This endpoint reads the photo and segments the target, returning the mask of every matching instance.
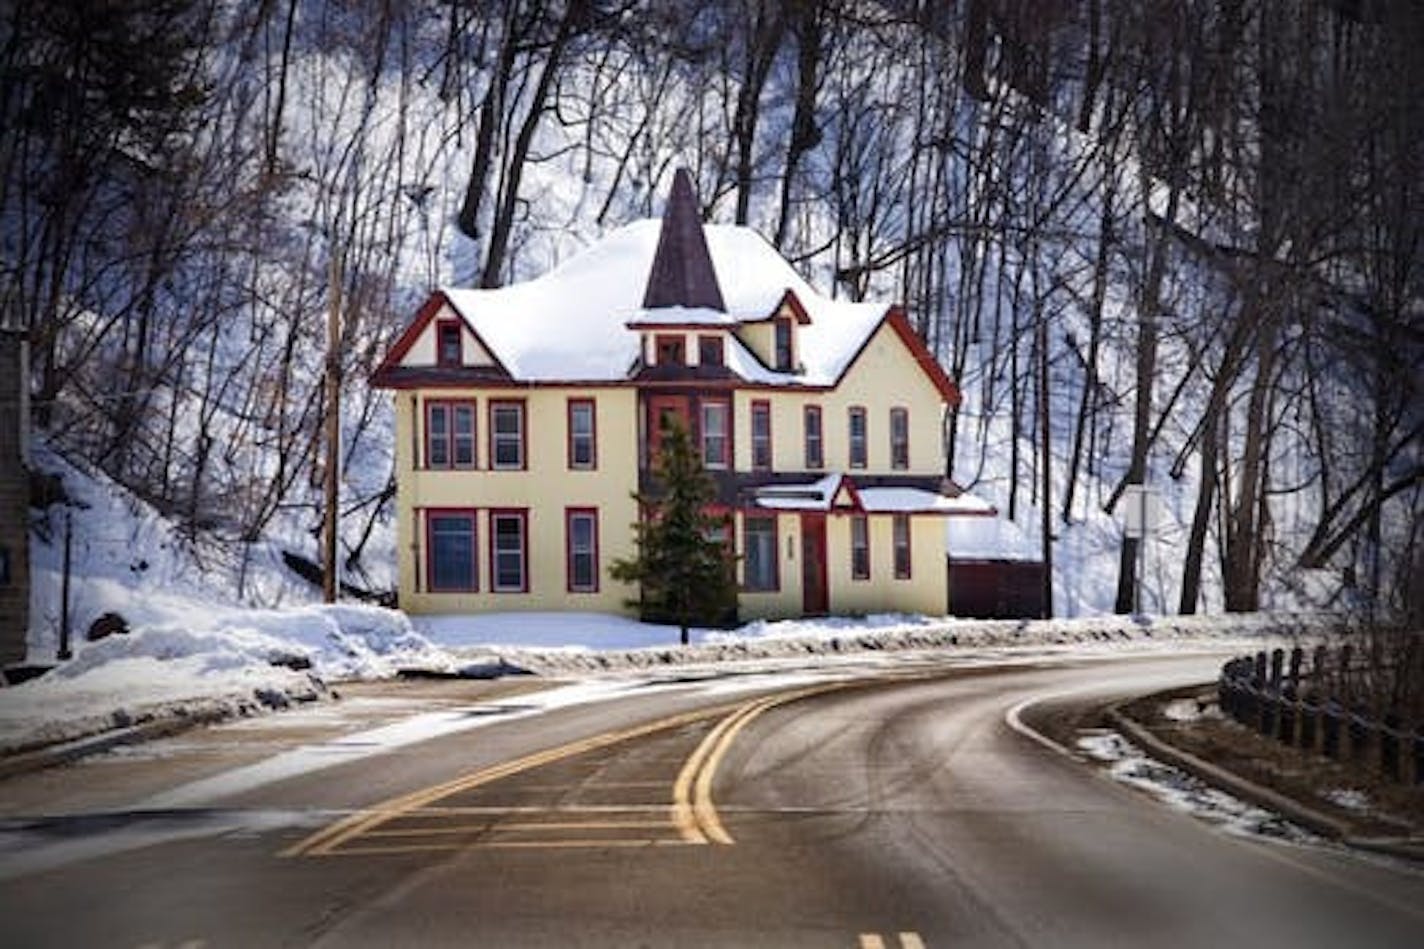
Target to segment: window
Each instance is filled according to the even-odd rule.
[[[870,578],[870,557],[868,519],[863,515],[852,515],[851,520],[851,564],[852,580],[865,580]]]
[[[656,360],[657,365],[683,365],[685,361],[684,354],[684,337],[680,335],[659,335],[655,337]]]
[[[778,317],[774,322],[775,358],[775,368],[784,371],[792,370],[792,322],[790,318]]]
[[[433,400],[426,403],[426,466],[430,468],[457,468],[470,469],[475,467],[475,428],[476,404],[474,400]]]
[[[527,550],[526,541],[527,511],[490,511],[491,549],[491,589],[496,592],[527,592]]]
[[[478,589],[475,512],[471,510],[427,511],[427,546],[428,558],[427,587],[432,592],[470,592]]]
[[[437,342],[437,364],[441,366],[457,366],[463,362],[462,343],[462,335],[460,324],[454,320],[440,320],[436,322]]]
[[[772,465],[772,440],[770,403],[764,399],[751,402],[751,433],[752,465],[754,469],[769,470]]]
[[[719,336],[713,336],[704,335],[698,337],[698,344],[699,364],[706,366],[722,366],[724,361],[724,346],[723,339]]]
[[[598,529],[597,510],[571,508],[566,510],[566,535],[567,591],[591,593],[599,590],[598,559]]]
[[[867,464],[867,436],[866,413],[864,407],[850,407],[848,416],[849,428],[849,464],[851,468],[865,468]]]
[[[595,403],[593,399],[569,399],[568,404],[568,468],[573,469],[596,469],[596,426]]]
[[[490,434],[489,464],[491,468],[505,470],[525,468],[524,419],[524,402],[512,400],[490,400]]]
[[[904,408],[891,408],[890,413],[890,447],[891,465],[893,469],[902,470],[909,468],[909,433],[908,410]]]
[[[750,591],[776,591],[779,587],[777,566],[776,517],[757,517],[747,516],[744,521],[744,588]]]
[[[896,579],[911,579],[911,562],[910,519],[908,514],[896,514],[893,518],[893,543],[894,575]]]
[[[728,459],[728,424],[729,410],[728,403],[724,401],[710,401],[701,403],[701,436],[703,465],[708,468],[726,468]]]
[[[824,466],[824,458],[821,407],[814,405],[806,405],[803,412],[805,449],[805,468],[820,468]]]

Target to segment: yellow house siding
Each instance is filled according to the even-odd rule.
[[[804,406],[813,404],[822,406],[824,471],[849,471],[849,408],[863,406],[867,417],[867,466],[864,471],[881,474],[939,475],[943,473],[943,405],[940,396],[894,331],[889,326],[881,326],[837,389],[828,391],[757,389],[736,390],[734,402],[736,440],[734,462],[737,470],[748,471],[752,468],[751,429],[751,403],[763,399],[770,403],[772,423],[772,471],[805,471]],[[908,469],[892,469],[890,449],[890,410],[899,407],[908,411],[910,449]]]
[[[911,578],[897,580],[894,575],[893,514],[868,514],[870,577],[865,580],[852,579],[851,550],[851,516],[836,514],[827,519],[827,567],[830,589],[830,612],[834,614],[859,614],[888,611],[940,615],[947,611],[947,579],[943,546],[944,527],[941,518],[932,516],[911,516]]]
[[[606,569],[614,558],[632,556],[631,524],[638,514],[629,493],[638,481],[634,392],[626,388],[595,389],[550,388],[521,390],[495,389],[442,390],[397,395],[398,534],[402,607],[413,613],[572,609],[621,613],[630,588],[609,579]],[[477,508],[476,555],[480,590],[472,593],[431,593],[424,590],[426,557],[422,511],[429,508]],[[428,399],[473,399],[477,401],[476,470],[433,470],[415,468],[416,452],[423,449],[423,403]],[[497,593],[490,591],[490,509],[527,509],[528,593]],[[597,508],[599,589],[596,593],[567,593],[565,513],[568,508]],[[489,400],[525,399],[526,469],[489,470]],[[567,403],[570,398],[592,398],[596,405],[597,469],[569,470],[567,463]]]
[[[803,603],[802,589],[800,519],[799,514],[779,514],[769,512],[750,512],[752,517],[775,517],[777,524],[776,540],[779,587],[776,591],[742,591],[739,596],[740,614],[742,620],[782,618],[801,615]],[[744,528],[747,512],[739,512],[736,518],[736,547],[739,557],[745,557]],[[738,582],[745,583],[744,561],[738,560]]]

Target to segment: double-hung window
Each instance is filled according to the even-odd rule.
[[[725,469],[728,465],[728,432],[729,404],[725,401],[703,401],[701,405],[701,438],[702,458],[704,466],[710,469]]]
[[[782,371],[790,371],[793,366],[792,321],[788,317],[777,317],[774,322],[774,347],[775,369]]]
[[[496,592],[528,592],[527,510],[492,510],[489,515],[491,540],[491,589]]]
[[[908,409],[900,407],[890,409],[889,419],[891,468],[898,470],[905,470],[909,468],[909,430]]]
[[[525,403],[521,400],[490,400],[490,435],[489,464],[491,468],[503,470],[525,469]]]
[[[805,444],[804,452],[805,458],[805,467],[809,469],[817,469],[824,467],[824,457],[822,419],[822,414],[820,406],[814,405],[806,405],[803,412]]]
[[[599,590],[598,561],[598,519],[596,510],[571,508],[566,511],[567,591],[578,593],[591,593]]]
[[[906,514],[894,514],[892,523],[893,543],[894,577],[897,579],[911,579],[911,544],[910,517]]]
[[[866,411],[863,407],[855,406],[848,409],[849,464],[850,468],[867,468],[867,432]]]
[[[427,544],[427,587],[432,592],[470,592],[478,589],[476,553],[476,519],[474,510],[433,510],[426,512]]]
[[[776,591],[779,587],[777,563],[776,517],[761,517],[747,516],[744,521],[743,545],[744,587],[750,591]]]
[[[751,402],[751,432],[752,468],[760,470],[769,470],[772,465],[772,439],[770,402],[763,400]]]
[[[426,402],[426,465],[430,468],[458,468],[469,469],[475,467],[475,429],[476,403],[472,400],[432,400]]]
[[[867,580],[870,576],[870,558],[868,518],[864,515],[852,515],[850,522],[851,532],[851,566],[852,580]]]
[[[579,399],[568,400],[568,468],[573,469],[590,470],[596,468],[596,420],[594,399]]]

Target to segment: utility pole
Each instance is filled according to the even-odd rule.
[[[61,613],[57,659],[63,661],[72,658],[70,618],[70,591],[72,568],[72,512],[66,509],[65,515],[61,591]]]
[[[1043,619],[1051,618],[1054,614],[1053,590],[1052,522],[1050,494],[1051,490],[1050,418],[1048,341],[1047,323],[1041,303],[1037,312],[1036,330],[1036,344],[1038,351],[1038,386],[1040,433],[1040,454],[1041,496],[1040,500],[1043,572]]]
[[[329,269],[326,372],[325,376],[326,406],[325,430],[326,438],[324,493],[325,512],[323,534],[324,549],[323,596],[326,603],[336,603],[339,588],[337,554],[340,457],[340,427],[341,261],[333,240]]]

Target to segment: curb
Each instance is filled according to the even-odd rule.
[[[141,724],[103,732],[43,747],[0,759],[0,780],[76,761],[87,756],[104,752],[123,745],[134,744],[171,736],[197,726],[215,724],[233,716],[221,710],[201,710],[184,714],[155,719]]]
[[[1350,824],[1269,788],[1264,787],[1168,743],[1122,712],[1119,704],[1107,708],[1106,716],[1115,728],[1154,756],[1188,772],[1206,783],[1225,790],[1246,801],[1277,813],[1319,835],[1351,847],[1412,861],[1424,861],[1424,841],[1412,838],[1359,837],[1350,834]]]

